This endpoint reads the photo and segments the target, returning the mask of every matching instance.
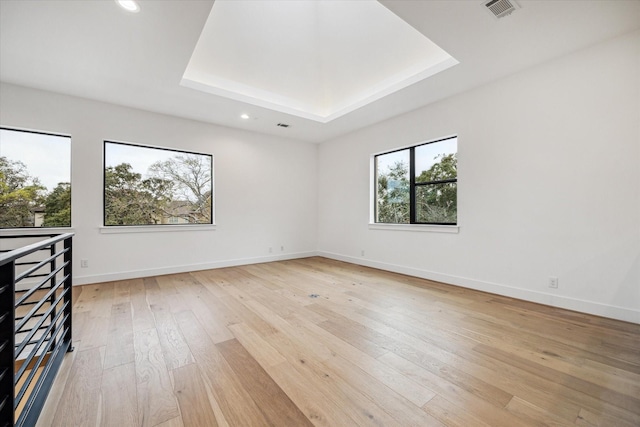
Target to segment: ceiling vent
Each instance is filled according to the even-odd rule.
[[[519,7],[514,0],[490,0],[484,2],[483,5],[495,18],[502,18],[509,15]]]

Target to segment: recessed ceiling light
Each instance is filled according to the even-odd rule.
[[[129,12],[136,13],[140,11],[140,7],[139,6],[135,1],[131,0],[115,0],[118,5]]]
[[[246,120],[250,118],[251,117],[247,114],[243,114],[240,116],[241,118]]]

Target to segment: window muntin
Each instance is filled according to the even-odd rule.
[[[119,142],[104,141],[104,226],[180,225],[197,224],[213,224],[213,155],[164,148],[152,147]]]
[[[6,128],[0,128],[0,228],[71,227],[71,136]]]
[[[451,137],[381,154],[375,155],[375,223],[457,225],[457,137]]]

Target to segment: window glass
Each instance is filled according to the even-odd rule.
[[[104,226],[183,224],[213,224],[213,159],[211,155],[122,143],[105,141],[104,148]]]
[[[67,136],[28,131],[0,128],[0,228],[49,227],[71,227],[71,180],[70,169],[71,138]]]
[[[457,138],[452,138],[446,140],[422,145],[415,147],[415,175],[417,183],[434,181],[442,179],[456,178],[457,174],[456,168],[458,162],[451,162],[455,159],[457,151]]]
[[[434,224],[453,225],[457,224],[457,137],[453,137],[409,147],[409,148],[381,154],[375,156],[375,210],[375,222],[380,223],[405,224]]]
[[[376,222],[387,223],[409,223],[409,150],[403,150],[376,156],[376,190],[377,194],[376,213]]]

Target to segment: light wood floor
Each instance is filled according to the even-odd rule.
[[[321,258],[312,258],[83,286],[74,289],[74,352],[68,354],[38,426],[242,426],[443,426],[640,426],[640,326],[571,312]]]

